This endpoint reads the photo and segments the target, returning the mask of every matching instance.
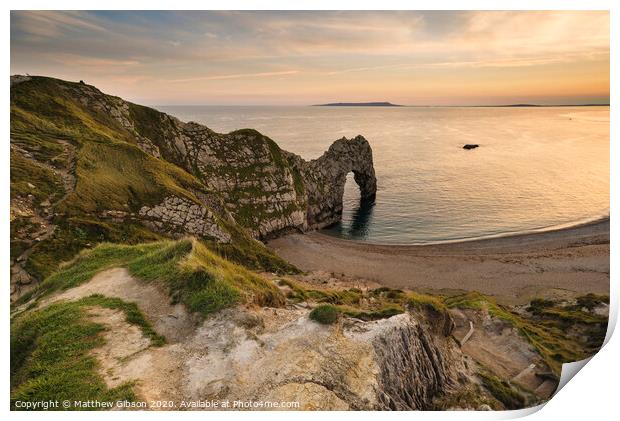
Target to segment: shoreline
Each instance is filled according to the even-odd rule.
[[[578,221],[520,231],[505,232],[474,237],[468,237],[434,241],[425,242],[403,243],[384,243],[347,238],[330,234],[321,230],[316,231],[320,234],[332,238],[339,239],[344,241],[371,245],[374,246],[399,247],[408,247],[429,246],[476,242],[491,240],[549,233],[557,231],[563,231],[609,222],[610,218],[609,214],[583,219]]]
[[[516,244],[518,242],[540,242],[547,241],[553,238],[568,237],[577,238],[583,236],[590,237],[595,234],[609,235],[610,216],[601,216],[576,222],[522,231],[499,233],[476,237],[459,238],[448,240],[433,241],[425,243],[377,243],[370,241],[344,238],[326,233],[321,230],[306,233],[302,235],[316,234],[348,245],[352,244],[380,249],[393,249],[406,250],[410,249],[443,247],[448,248],[464,247],[468,245],[473,247],[480,246],[498,246],[504,243]]]
[[[609,255],[610,221],[608,217],[568,227],[538,232],[452,242],[416,245],[396,245],[376,244],[344,239],[317,232],[293,234],[270,241],[266,244],[278,255],[305,271],[326,271],[375,282],[388,287],[412,289],[441,293],[476,291],[497,297],[505,302],[516,303],[525,302],[534,297],[545,298],[569,297],[590,293],[609,294]]]

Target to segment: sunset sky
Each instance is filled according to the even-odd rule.
[[[556,104],[609,102],[609,14],[605,12],[486,12],[176,12],[40,12],[11,12],[11,73],[51,76],[71,80],[82,79],[108,93],[147,105],[206,104],[239,105],[299,105],[343,101],[385,101],[413,105],[483,105],[521,103]]]

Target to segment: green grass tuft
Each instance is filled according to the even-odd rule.
[[[609,305],[609,295],[599,295],[590,293],[584,296],[578,297],[576,301],[576,309],[586,308],[589,312],[593,310],[597,307],[605,304]]]
[[[407,294],[406,302],[408,306],[425,310],[430,310],[437,313],[444,313],[447,311],[447,307],[439,297],[424,294],[420,294],[415,292],[411,292]]]
[[[517,409],[521,409],[525,406],[526,400],[524,396],[516,390],[506,381],[500,379],[496,376],[486,371],[482,371],[478,373],[482,380],[483,385],[491,394],[494,397],[503,404],[505,408],[510,410]]]
[[[328,325],[333,324],[338,320],[340,312],[338,308],[328,304],[324,304],[317,307],[312,310],[309,315],[310,319],[322,324]]]
[[[385,304],[384,306],[377,308],[366,310],[348,307],[346,306],[339,306],[338,308],[344,315],[362,320],[369,321],[389,318],[399,314],[404,313],[404,309],[398,304]]]
[[[141,329],[143,334],[151,340],[151,345],[156,346],[163,346],[166,342],[166,338],[157,333],[149,322],[142,313],[137,305],[132,302],[126,302],[119,298],[113,297],[109,297],[99,294],[95,294],[82,299],[78,302],[84,306],[99,306],[115,310],[120,310],[125,313],[126,321],[130,324],[136,325]]]

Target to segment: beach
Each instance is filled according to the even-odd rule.
[[[609,218],[605,218],[577,226],[541,232],[478,240],[426,245],[381,245],[341,239],[316,232],[293,234],[270,241],[267,245],[280,256],[304,271],[325,271],[375,282],[388,287],[449,294],[465,291],[476,291],[497,297],[501,301],[513,304],[524,303],[535,297],[560,298],[590,293],[609,294],[609,253],[610,225]]]

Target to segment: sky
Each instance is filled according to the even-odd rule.
[[[305,105],[332,102],[388,101],[408,105],[495,105],[521,103],[558,104],[608,103],[610,82],[609,13],[604,11],[347,11],[341,12],[295,11],[11,11],[11,74],[45,75],[68,80],[83,80],[108,93],[145,105]]]

